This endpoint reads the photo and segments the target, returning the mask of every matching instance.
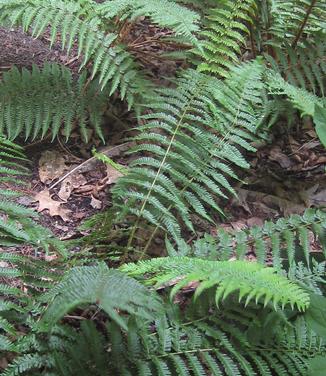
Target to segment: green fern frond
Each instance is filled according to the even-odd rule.
[[[87,142],[88,136],[87,128],[89,123],[99,137],[103,138],[101,129],[102,117],[106,108],[107,92],[100,92],[96,81],[88,85],[86,73],[82,74],[76,82],[68,68],[55,64],[45,64],[41,71],[35,64],[31,72],[25,69],[20,72],[16,67],[5,73],[0,84],[0,132],[6,134],[11,139],[24,135],[25,139],[39,137],[43,138],[47,133],[51,133],[53,140],[62,130],[68,139],[74,127],[74,124],[78,124],[83,139]]]
[[[306,376],[311,360],[324,355],[325,347],[320,339],[313,333],[307,329],[303,320],[295,320],[293,327],[286,327],[278,322],[273,328],[275,333],[269,338],[265,337],[265,341],[253,343],[248,341],[247,330],[252,328],[252,320],[236,327],[235,321],[230,326],[232,312],[226,309],[225,313],[219,315],[215,312],[206,317],[191,315],[181,319],[179,310],[174,310],[174,314],[168,314],[164,317],[157,318],[153,327],[148,328],[148,323],[130,317],[127,335],[114,322],[107,326],[107,343],[102,335],[91,321],[83,321],[80,332],[71,340],[66,340],[66,345],[54,356],[56,367],[50,370],[60,375],[70,375],[73,370],[78,370],[78,374],[87,376],[90,372],[95,375],[107,374],[161,376],[177,375],[188,376],[193,374],[206,376],[210,375],[225,376],[252,376],[256,375],[271,376],[295,375]],[[263,320],[257,319],[255,324],[264,324],[264,319],[268,319],[270,314],[266,314]],[[237,314],[237,318],[244,317],[246,312],[242,311]],[[305,333],[307,341],[301,341],[299,336]],[[254,316],[257,312],[248,310]],[[109,345],[110,351],[105,351]]]
[[[238,0],[234,1],[224,0],[218,5],[210,9],[207,18],[207,22],[204,29],[200,34],[201,40],[201,49],[194,52],[202,61],[197,68],[201,72],[208,72],[220,76],[225,77],[232,66],[239,61],[240,50],[240,46],[245,44],[245,36],[249,31],[246,24],[250,23],[255,12],[256,4],[254,0]]]
[[[272,71],[267,74],[267,86],[270,94],[277,96],[283,96],[288,97],[293,106],[300,111],[303,116],[308,115],[313,116],[315,112],[315,106],[318,105],[323,106],[323,100],[315,95],[302,88],[297,87],[292,85],[284,80],[280,74],[279,74]]]
[[[172,30],[178,35],[184,36],[186,40],[193,44],[197,44],[197,39],[195,35],[199,29],[198,25],[199,15],[195,12],[180,5],[172,1],[164,0],[109,0],[98,6],[99,14],[111,20],[116,17],[123,19],[129,18],[134,19],[140,16],[148,17],[155,23],[163,27],[166,27]]]
[[[230,164],[234,164],[243,168],[249,167],[238,148],[254,150],[250,143],[253,139],[260,121],[261,84],[262,65],[255,61],[235,69],[229,79],[223,82],[191,70],[186,72],[178,81],[177,89],[162,89],[158,91],[159,96],[151,100],[151,113],[142,117],[148,122],[139,128],[140,134],[133,139],[138,143],[130,152],[142,155],[130,165],[128,174],[119,180],[113,190],[115,207],[137,218],[129,240],[129,247],[142,220],[147,221],[158,229],[163,229],[177,241],[181,238],[180,219],[191,231],[195,231],[189,214],[194,213],[211,222],[213,217],[206,209],[221,213],[216,197],[225,198],[227,193],[235,194],[226,177],[237,178]]]
[[[0,1],[0,22],[20,26],[27,32],[31,30],[33,36],[38,37],[49,27],[51,36],[51,43],[57,40],[59,35],[62,46],[69,52],[76,41],[78,45],[78,55],[83,57],[81,68],[86,67],[89,62],[93,62],[92,78],[97,77],[102,89],[107,86],[108,92],[112,94],[119,89],[121,99],[125,98],[132,107],[136,95],[148,91],[150,84],[144,77],[131,55],[120,45],[114,45],[117,35],[106,31],[107,25],[101,21],[101,17],[96,12],[96,4],[91,1],[61,1],[52,0],[44,2],[43,0],[32,0],[27,2],[19,0]]]
[[[42,320],[42,324],[51,327],[68,312],[74,308],[82,304],[96,304],[108,314],[110,318],[126,329],[127,327],[123,317],[117,313],[117,310],[125,311],[131,314],[139,315],[151,319],[161,308],[158,298],[137,282],[116,270],[110,269],[103,263],[97,266],[79,267],[70,270],[60,283],[50,291],[48,299],[53,300],[47,309]]]
[[[290,46],[286,46],[282,49],[278,47],[273,48],[274,58],[270,55],[266,54],[266,59],[272,69],[276,72],[280,73],[287,82],[292,85],[309,91],[318,96],[324,97],[326,84],[325,80],[326,66],[326,42],[322,39],[316,39],[313,43],[303,42],[303,45],[295,49]]]
[[[275,45],[280,45],[288,43],[295,47],[303,40],[315,37],[320,33],[325,33],[326,11],[326,6],[324,0],[297,0],[293,1],[275,0],[271,2],[270,12],[271,24],[268,31],[274,37],[271,43]]]
[[[217,305],[231,294],[235,292],[239,292],[239,301],[244,300],[246,306],[251,300],[262,301],[266,307],[270,301],[276,309],[279,304],[283,309],[285,305],[290,304],[292,308],[296,305],[299,310],[305,310],[309,305],[309,295],[300,288],[281,275],[276,274],[275,268],[267,268],[257,263],[241,261],[209,261],[192,258],[178,257],[168,257],[142,261],[136,264],[127,264],[120,269],[132,276],[143,277],[144,275],[153,274],[148,283],[154,284],[158,287],[172,282],[177,281],[171,292],[171,297],[174,297],[177,292],[190,283],[195,281],[199,283],[194,295],[195,299],[206,290],[216,286],[215,300]]]
[[[190,245],[184,249],[176,250],[170,249],[169,254],[175,256],[181,253],[184,255],[193,256],[204,259],[217,260],[228,260],[234,257],[240,260],[244,260],[249,253],[254,253],[258,262],[262,264],[271,263],[273,267],[279,270],[288,270],[294,273],[297,266],[302,261],[305,267],[309,268],[314,267],[312,261],[317,254],[312,252],[311,245],[309,240],[312,234],[320,244],[324,255],[319,254],[322,258],[326,258],[326,245],[325,241],[326,223],[326,215],[324,211],[308,209],[302,216],[297,215],[293,215],[287,218],[282,218],[274,222],[270,221],[266,221],[264,225],[260,227],[254,227],[237,231],[226,231],[219,228],[215,237],[207,235],[203,238],[196,241],[191,249]]]

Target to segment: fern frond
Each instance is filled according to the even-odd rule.
[[[315,106],[318,105],[323,106],[323,100],[315,95],[302,88],[297,87],[292,85],[284,80],[280,74],[271,71],[267,75],[267,86],[270,94],[277,96],[285,96],[289,98],[294,107],[300,111],[302,115],[308,115],[313,116],[315,112]]]
[[[316,267],[313,263],[314,257],[319,255],[312,252],[310,240],[312,233],[321,246],[323,253],[322,259],[326,257],[326,245],[325,241],[326,221],[326,215],[323,211],[309,209],[301,216],[297,215],[293,215],[287,218],[281,218],[275,222],[267,221],[260,227],[255,226],[251,228],[237,231],[227,231],[219,229],[215,237],[207,235],[203,238],[195,242],[192,249],[188,246],[184,251],[171,249],[169,254],[175,256],[180,255],[180,251],[184,255],[205,259],[216,260],[228,260],[233,257],[240,260],[244,260],[249,253],[254,253],[258,262],[262,264],[271,263],[275,269],[282,270],[289,270],[291,275],[297,273],[296,269],[301,261],[307,269]]]
[[[168,257],[142,261],[136,264],[128,264],[122,267],[122,270],[133,276],[143,277],[144,275],[153,274],[149,282],[161,286],[177,280],[181,278],[181,281],[177,282],[171,292],[172,298],[181,289],[190,283],[196,281],[200,283],[196,289],[194,297],[196,298],[206,290],[216,286],[215,300],[217,305],[231,294],[235,292],[239,292],[239,301],[244,300],[246,305],[252,300],[261,301],[266,305],[271,302],[276,310],[279,304],[283,309],[285,305],[290,304],[292,308],[296,305],[299,310],[305,310],[309,304],[309,297],[307,293],[284,277],[277,274],[273,268],[267,268],[257,263],[241,261],[209,261],[192,258],[178,257]]]
[[[253,139],[259,120],[262,66],[256,61],[235,69],[229,79],[223,82],[191,70],[185,73],[178,81],[178,89],[162,89],[158,92],[160,96],[152,99],[150,107],[153,113],[143,116],[147,123],[139,128],[140,134],[133,139],[139,144],[130,151],[142,155],[130,165],[128,174],[119,180],[113,190],[115,207],[137,218],[128,244],[130,245],[141,221],[145,220],[156,227],[164,230],[177,241],[181,238],[180,219],[191,231],[195,231],[189,214],[194,213],[211,222],[212,217],[206,208],[221,213],[216,197],[226,197],[226,193],[235,194],[225,176],[237,177],[230,164],[234,164],[243,168],[249,167],[238,148],[253,149],[250,143]]]
[[[271,43],[275,45],[280,45],[288,43],[295,47],[303,40],[315,37],[320,33],[325,33],[326,11],[326,6],[323,0],[298,0],[292,1],[276,0],[271,3],[270,11],[271,21],[271,25],[268,32],[274,37]]]
[[[82,74],[76,82],[68,68],[55,64],[45,64],[41,71],[35,64],[31,72],[25,69],[20,72],[16,67],[5,73],[0,84],[0,132],[6,134],[11,139],[24,135],[25,139],[38,137],[42,138],[50,131],[53,140],[62,129],[67,139],[74,128],[74,124],[78,124],[83,139],[87,142],[88,136],[87,128],[89,123],[99,137],[103,138],[101,129],[102,117],[106,108],[107,92],[98,91],[98,86],[96,82],[87,85],[86,73]]]
[[[51,327],[68,312],[79,305],[87,303],[92,304],[96,304],[108,314],[110,318],[126,329],[127,327],[123,317],[118,314],[116,310],[121,310],[133,314],[149,318],[153,318],[153,314],[157,313],[161,308],[158,298],[137,282],[116,270],[110,269],[104,263],[97,266],[76,267],[70,270],[60,283],[49,292],[49,299],[53,300],[47,309],[42,320],[42,324]]]
[[[199,29],[198,25],[199,17],[197,13],[178,4],[172,1],[164,0],[109,0],[98,6],[99,14],[111,20],[117,17],[124,19],[128,18],[135,19],[140,16],[148,17],[155,23],[163,27],[166,27],[172,30],[178,35],[185,37],[185,40],[193,44],[197,44],[197,39],[195,35]]]
[[[200,34],[201,39],[201,49],[194,52],[203,60],[198,67],[198,71],[212,73],[219,76],[225,77],[232,66],[239,61],[238,57],[240,53],[240,46],[245,44],[245,35],[249,32],[246,24],[250,23],[255,12],[256,4],[254,0],[241,0],[231,1],[225,0],[218,5],[210,9],[207,18],[207,22],[204,29]]]
[[[270,55],[266,54],[266,59],[272,69],[276,72],[280,73],[287,82],[292,85],[309,91],[318,96],[325,97],[325,88],[326,84],[325,80],[326,66],[326,42],[322,39],[316,39],[313,43],[303,42],[302,46],[295,49],[290,46],[285,46],[282,48],[277,47],[273,48],[274,58]]]
[[[0,1],[0,22],[4,23],[8,22],[13,25],[22,26],[25,31],[31,30],[33,36],[38,37],[49,27],[51,36],[51,43],[57,40],[59,35],[62,47],[67,49],[68,54],[76,40],[78,45],[78,56],[83,55],[83,61],[81,65],[81,69],[91,62],[93,63],[92,78],[97,77],[102,89],[107,86],[108,92],[112,94],[119,89],[121,99],[125,98],[132,107],[136,95],[148,91],[150,84],[144,77],[131,55],[120,45],[115,45],[116,34],[106,32],[107,25],[101,22],[101,18],[96,12],[96,4],[92,1],[52,0],[44,2],[43,0],[32,0],[27,2],[20,0]]]

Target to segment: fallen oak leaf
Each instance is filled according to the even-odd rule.
[[[78,188],[87,184],[87,181],[83,174],[75,174],[69,176],[65,179],[62,181],[61,185],[60,190],[58,193],[59,198],[66,202],[67,202],[70,196],[74,190]]]
[[[70,217],[71,211],[62,207],[62,203],[57,201],[53,200],[50,193],[48,189],[44,189],[44,190],[38,193],[34,196],[35,201],[39,202],[38,212],[41,212],[45,210],[48,210],[51,217],[57,216],[61,217],[63,221],[68,222],[66,221],[70,221]]]

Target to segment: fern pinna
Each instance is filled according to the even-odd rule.
[[[138,128],[140,134],[133,139],[139,144],[132,149],[130,153],[142,154],[130,164],[129,173],[120,179],[113,190],[114,198],[114,207],[136,218],[129,240],[129,247],[143,219],[155,227],[147,244],[147,248],[157,230],[161,229],[167,232],[176,241],[181,239],[180,219],[191,231],[195,231],[190,216],[194,213],[211,222],[214,213],[223,213],[215,197],[226,198],[226,193],[235,194],[226,177],[237,178],[230,164],[234,164],[242,168],[248,168],[247,163],[238,148],[254,150],[251,144],[260,121],[261,94],[263,89],[261,81],[263,66],[257,61],[235,68],[229,78],[224,82],[215,79],[192,70],[187,71],[177,82],[177,89],[159,89],[157,98],[152,98],[150,108],[152,112],[142,117],[147,123]]]
[[[207,21],[204,26],[204,30],[200,32],[201,41],[200,48],[193,52],[202,60],[199,64],[198,70],[202,72],[206,72],[223,77],[227,76],[229,69],[239,61],[238,56],[241,50],[240,47],[245,44],[246,39],[245,35],[249,33],[248,24],[250,24],[255,13],[256,5],[255,0],[239,0],[231,1],[223,0],[213,7],[210,8],[207,17]]]
[[[21,72],[15,67],[4,74],[0,86],[0,133],[6,134],[10,140],[22,135],[27,139],[44,138],[49,132],[52,140],[59,134],[63,134],[68,139],[73,129],[77,125],[84,140],[88,140],[88,124],[92,127],[98,136],[103,139],[101,128],[103,115],[106,109],[107,91],[100,91],[97,82],[87,83],[86,71],[76,80],[68,68],[55,64],[46,64],[41,69],[34,65],[31,72],[24,68]]]

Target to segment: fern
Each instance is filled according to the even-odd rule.
[[[27,354],[15,360],[5,373],[5,376],[22,374],[27,365],[47,370],[42,373],[51,372],[57,375],[70,375],[76,372],[81,375],[117,374],[122,375],[188,375],[192,374],[232,376],[237,375],[307,375],[310,363],[325,354],[325,346],[320,338],[310,331],[302,319],[296,319],[290,327],[275,313],[266,311],[262,317],[257,318],[258,311],[253,308],[248,308],[246,313],[225,307],[224,313],[215,313],[203,317],[197,312],[187,310],[185,316],[175,307],[168,310],[167,316],[158,317],[150,330],[148,322],[130,317],[128,324],[128,332],[126,333],[113,323],[108,325],[104,335],[96,327],[92,321],[82,321],[80,332],[72,336],[62,330],[55,333],[56,341],[47,345],[52,351],[48,359],[40,354]],[[253,331],[265,329],[265,339],[253,338]],[[273,327],[267,326],[271,319],[275,321]],[[60,343],[61,347],[54,345]]]
[[[206,290],[216,286],[215,302],[218,305],[220,301],[225,299],[234,292],[239,292],[239,302],[244,298],[246,306],[252,300],[262,300],[265,306],[271,301],[275,309],[279,304],[284,308],[285,304],[297,305],[299,310],[304,310],[309,304],[309,296],[299,288],[280,275],[275,274],[275,270],[263,266],[256,263],[241,261],[236,261],[232,262],[226,261],[209,261],[191,258],[161,258],[144,261],[134,264],[124,265],[121,269],[130,275],[140,277],[150,274],[154,275],[148,282],[155,283],[157,287],[176,281],[181,277],[181,282],[177,282],[171,293],[172,298],[181,289],[186,286],[191,282],[198,281],[199,285],[196,289],[194,297],[196,298]]]
[[[231,1],[225,0],[219,5],[211,9],[207,18],[207,23],[204,29],[200,34],[201,38],[201,49],[194,52],[203,60],[198,67],[198,71],[212,73],[219,76],[225,77],[232,66],[239,61],[240,46],[245,44],[245,36],[249,31],[245,23],[250,23],[255,11],[255,1],[251,0],[241,0]]]
[[[119,89],[121,99],[126,98],[130,106],[132,106],[136,95],[148,90],[149,84],[143,76],[131,55],[120,45],[114,45],[117,35],[113,33],[107,33],[99,17],[96,13],[96,4],[91,1],[59,1],[53,0],[45,2],[41,0],[24,1],[18,0],[0,1],[0,22],[22,26],[26,32],[31,28],[32,36],[39,37],[49,26],[51,37],[51,44],[58,39],[59,32],[62,46],[70,52],[76,39],[78,43],[78,56],[83,55],[81,69],[91,61],[93,61],[92,78],[97,77],[102,89],[108,85],[108,92],[112,94]]]
[[[238,260],[245,260],[248,254],[254,254],[258,262],[263,265],[270,262],[276,270],[288,270],[292,276],[297,273],[296,269],[301,262],[304,268],[311,269],[315,267],[314,263],[314,259],[320,261],[326,257],[326,242],[325,238],[326,224],[326,216],[323,211],[309,209],[301,216],[297,215],[293,215],[287,218],[281,218],[275,222],[270,221],[266,221],[262,227],[254,227],[242,230],[232,232],[219,229],[215,238],[208,235],[194,242],[193,247],[185,244],[176,250],[170,245],[168,245],[168,251],[170,256],[178,256],[182,255],[195,257],[203,259],[218,260],[228,260],[235,257]],[[315,241],[319,241],[323,254],[313,252],[310,243],[311,235],[314,235]]]
[[[58,285],[53,288],[45,299],[53,300],[47,310],[42,321],[42,325],[52,326],[69,311],[76,307],[86,303],[91,304],[96,304],[108,314],[110,318],[126,329],[128,329],[123,319],[117,312],[117,310],[122,310],[132,314],[153,318],[153,314],[160,310],[160,304],[158,299],[134,280],[122,274],[116,270],[110,270],[104,263],[92,267],[88,266],[71,269]]]
[[[212,215],[204,207],[209,207],[217,213],[222,213],[215,197],[226,197],[224,191],[234,195],[234,191],[224,176],[237,177],[229,163],[245,168],[249,166],[237,148],[242,147],[248,150],[254,150],[251,144],[259,122],[259,110],[262,85],[261,80],[262,67],[257,61],[234,69],[229,79],[223,83],[212,78],[190,70],[179,79],[177,89],[162,89],[158,92],[160,97],[152,100],[152,113],[144,116],[147,124],[139,128],[140,134],[134,138],[139,144],[130,152],[143,154],[129,166],[130,172],[119,180],[113,190],[115,207],[120,208],[121,212],[135,216],[136,220],[130,238],[128,246],[130,246],[138,228],[144,219],[155,227],[152,237],[158,229],[164,230],[177,241],[181,238],[180,218],[191,231],[195,231],[189,214],[194,213],[212,222]]]
[[[313,43],[304,42],[302,47],[294,49],[289,46],[284,47],[283,49],[276,47],[272,50],[275,56],[274,58],[270,55],[266,55],[266,58],[272,69],[276,72],[280,73],[288,83],[311,92],[316,95],[325,96],[325,83],[326,63],[325,59],[326,51],[326,45],[324,41],[318,39]]]
[[[283,96],[288,97],[293,106],[300,111],[302,115],[307,115],[314,116],[316,104],[317,105],[323,106],[323,100],[320,98],[304,89],[294,86],[284,80],[281,75],[271,71],[267,75],[267,86],[270,94],[277,96]]]
[[[155,23],[161,26],[166,27],[174,31],[178,35],[183,37],[192,44],[196,44],[197,40],[195,35],[199,30],[198,26],[199,16],[193,11],[177,4],[172,1],[164,0],[109,0],[98,6],[98,11],[100,15],[111,20],[117,16],[122,19],[130,18],[135,19],[140,16],[145,16],[150,18]]]
[[[37,217],[34,211],[16,203],[12,200],[20,196],[19,185],[24,186],[24,180],[20,179],[29,174],[29,170],[24,165],[27,161],[22,148],[0,136],[0,184],[4,185],[0,190],[0,245],[9,247],[21,244],[28,243],[36,247],[43,247],[47,252],[51,248],[57,249],[60,253],[65,254],[65,247],[58,240],[54,238],[50,231],[39,225],[33,220]],[[17,185],[17,191],[5,189],[8,183]]]
[[[268,32],[273,35],[273,39],[271,43],[276,45],[280,45],[287,41],[295,48],[299,42],[300,45],[302,39],[314,37],[325,30],[326,12],[326,7],[324,1],[320,0],[303,0],[287,1],[277,0],[272,2],[270,9],[271,21],[271,25]]]
[[[0,133],[5,133],[11,140],[23,135],[26,139],[44,138],[47,133],[51,131],[52,141],[62,130],[68,139],[76,123],[78,124],[83,139],[87,141],[89,132],[87,131],[88,123],[93,127],[97,135],[103,139],[101,128],[102,117],[106,109],[106,92],[100,92],[96,82],[87,85],[87,78],[84,72],[76,82],[69,70],[63,66],[55,64],[47,64],[40,70],[35,64],[31,72],[25,69],[20,72],[16,67],[5,73],[0,84]]]

